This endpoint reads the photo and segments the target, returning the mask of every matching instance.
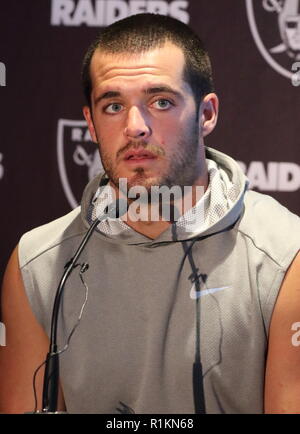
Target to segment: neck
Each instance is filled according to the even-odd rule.
[[[131,202],[130,205],[129,212],[125,215],[123,219],[125,223],[137,232],[151,239],[155,239],[162,233],[175,221],[193,207],[194,207],[201,198],[207,189],[208,185],[208,175],[207,168],[205,168],[205,173],[198,178],[191,187],[184,188],[183,193],[180,198],[170,201],[166,201],[160,197],[159,201],[144,203],[137,200]],[[118,199],[124,195],[122,193],[118,188],[116,192]]]

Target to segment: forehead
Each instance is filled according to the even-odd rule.
[[[121,86],[125,84],[128,86],[132,83],[136,85],[148,83],[155,84],[155,82],[165,82],[179,88],[184,88],[188,85],[183,81],[183,72],[185,64],[185,60],[183,52],[180,48],[170,42],[166,42],[164,46],[139,54],[125,53],[118,53],[114,54],[104,53],[97,49],[92,58],[90,70],[93,91],[99,89],[108,88],[111,86]]]

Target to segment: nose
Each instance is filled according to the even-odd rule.
[[[151,129],[146,117],[138,107],[134,106],[129,109],[127,120],[127,123],[124,131],[125,135],[130,138],[148,138],[151,134]]]

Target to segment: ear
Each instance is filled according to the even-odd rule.
[[[83,114],[85,118],[88,125],[89,131],[93,142],[98,143],[97,135],[96,134],[92,117],[90,107],[86,106],[84,106],[83,109]]]
[[[205,96],[202,101],[200,105],[199,112],[199,121],[203,136],[204,137],[211,133],[215,127],[217,123],[219,108],[219,99],[215,93],[210,93]]]

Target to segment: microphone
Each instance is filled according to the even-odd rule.
[[[76,263],[95,229],[101,221],[107,220],[108,218],[117,219],[126,213],[128,209],[128,202],[124,199],[119,199],[106,207],[105,211],[92,224],[82,240],[73,257],[69,260],[65,266],[65,270],[58,286],[53,307],[51,323],[51,329],[49,351],[46,358],[44,376],[42,400],[42,414],[58,413],[57,409],[59,378],[59,358],[57,342],[58,317],[61,300],[66,282],[68,278],[77,264]]]

